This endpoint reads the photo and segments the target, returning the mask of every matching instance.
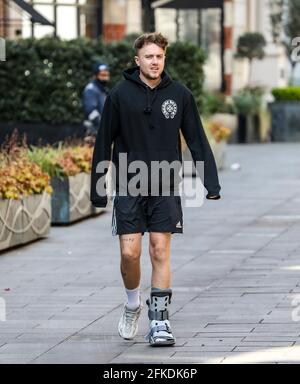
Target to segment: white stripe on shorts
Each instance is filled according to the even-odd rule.
[[[114,203],[115,199],[115,194],[113,197],[113,206],[112,223],[112,235],[115,236],[117,235],[117,223],[116,218],[115,207]]]

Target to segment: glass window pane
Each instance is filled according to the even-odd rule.
[[[54,27],[41,25],[39,24],[35,24],[34,31],[34,35],[36,38],[40,38],[44,37],[48,35],[53,36],[54,32]],[[54,21],[54,11],[53,6],[49,5],[35,5],[35,9],[43,16],[49,21],[52,22]]]
[[[56,0],[57,4],[74,4],[72,5],[76,4],[76,0]]]
[[[95,6],[99,5],[97,1],[98,0],[79,0],[79,5],[95,5]]]
[[[220,55],[221,43],[221,32],[220,21],[221,15],[220,10],[212,9],[207,9],[202,12],[202,47],[206,52],[207,56],[207,60],[205,65],[206,79],[206,86],[211,89],[217,89],[220,87],[221,79],[221,59]]]
[[[81,36],[85,36],[93,38],[97,37],[98,29],[99,31],[98,19],[97,14],[98,16],[98,9],[95,5],[94,7],[95,0],[85,0],[87,4],[86,6],[82,6],[78,9],[80,9],[80,32]]]
[[[35,5],[34,8],[43,16],[48,20],[51,22],[55,21],[54,20],[54,9],[52,5]]]
[[[54,3],[54,0],[33,0],[33,5],[41,3],[49,4],[49,5]],[[35,7],[36,9],[36,6]]]
[[[175,42],[176,40],[176,26],[175,22],[176,18],[176,10],[174,9],[167,9],[159,8],[155,10],[156,24],[156,29],[160,31],[162,34],[167,36],[170,42]]]
[[[63,39],[72,39],[77,37],[77,9],[76,7],[66,6],[58,6],[57,9],[57,35]]]
[[[182,41],[189,41],[195,44],[198,44],[198,14],[196,10],[181,10],[179,13],[179,39]]]

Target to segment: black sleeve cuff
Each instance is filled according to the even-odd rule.
[[[218,194],[220,193],[211,193],[211,192],[207,194],[206,197],[208,199],[213,200],[217,200],[221,198],[222,197]]]
[[[107,204],[107,197],[102,197],[104,198],[99,198],[96,200],[92,200],[91,202],[94,207],[99,208],[105,208]]]

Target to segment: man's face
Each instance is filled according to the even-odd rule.
[[[138,55],[135,58],[136,63],[140,68],[141,73],[149,80],[154,80],[158,79],[161,75],[164,69],[165,63],[165,52],[162,48],[157,45],[153,43],[148,43],[150,44],[145,45],[138,51]]]
[[[110,72],[107,70],[103,70],[99,72],[98,71],[97,78],[98,80],[104,82],[108,82],[110,79]]]

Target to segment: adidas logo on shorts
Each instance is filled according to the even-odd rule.
[[[181,221],[180,221],[176,224],[176,228],[182,228]]]

